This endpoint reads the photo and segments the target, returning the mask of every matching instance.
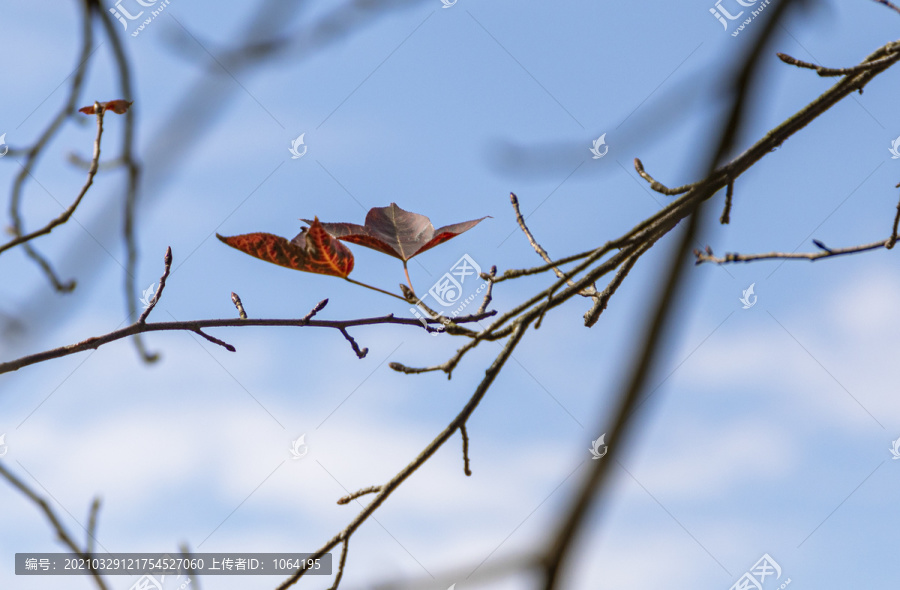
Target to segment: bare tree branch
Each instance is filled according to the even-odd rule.
[[[77,61],[78,65],[73,73],[68,95],[65,102],[51,122],[31,147],[26,149],[25,162],[21,164],[21,169],[14,179],[10,199],[10,217],[14,235],[18,238],[24,235],[23,226],[20,209],[26,179],[33,178],[32,172],[39,158],[48,144],[61,129],[64,122],[74,114],[91,57],[96,49],[92,49],[93,39],[91,20],[96,6],[86,1],[83,5],[82,20],[82,39],[81,50]],[[40,266],[57,291],[62,292],[72,291],[76,284],[73,279],[63,284],[48,261],[26,241],[22,246],[27,255]]]
[[[135,117],[134,111],[130,109],[125,115],[121,153],[117,158],[127,170],[127,186],[123,211],[122,227],[123,239],[126,251],[126,261],[123,276],[123,293],[129,319],[137,315],[137,306],[134,295],[137,291],[136,279],[138,252],[134,226],[138,194],[140,167],[134,155]],[[132,76],[129,62],[125,54],[119,34],[109,13],[101,8],[98,12],[100,22],[111,47],[118,78],[119,87],[123,100],[133,100]],[[159,354],[148,352],[139,334],[133,340],[140,356],[145,362],[152,363],[159,359]]]
[[[384,324],[396,324],[422,327],[421,322],[413,318],[397,318],[392,314],[384,316],[349,320],[266,319],[243,319],[237,318],[146,323],[141,324],[137,322],[126,327],[103,335],[89,338],[81,342],[26,356],[10,361],[0,363],[0,374],[9,372],[38,363],[97,348],[108,343],[138,334],[165,331],[189,331],[197,333],[204,328],[221,327],[279,326],[284,327],[321,327],[339,330],[357,326]],[[457,322],[467,323],[479,321],[496,313],[493,311],[482,314],[457,318]],[[233,351],[233,348],[221,341],[211,340]]]
[[[663,337],[675,307],[671,302],[677,300],[686,281],[684,270],[694,237],[703,225],[703,201],[697,201],[692,215],[688,219],[688,224],[666,266],[669,270],[664,288],[658,296],[653,319],[644,332],[642,349],[636,356],[628,385],[622,388],[612,428],[607,430],[616,443],[612,444],[604,460],[591,467],[546,552],[542,561],[544,590],[553,590],[559,586],[561,573],[579,531],[586,525],[586,516],[608,477],[612,463],[622,446],[617,442],[625,440],[633,423],[633,412],[658,354]],[[753,75],[760,62],[759,56],[793,1],[784,0],[775,7],[774,14],[766,21],[765,26],[755,44],[747,54],[731,85],[731,106],[728,119],[709,164],[708,178],[713,176],[721,158],[731,150],[741,124],[744,104],[747,99]],[[733,175],[726,182],[733,182]]]

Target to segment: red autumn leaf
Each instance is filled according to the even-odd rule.
[[[305,228],[292,240],[266,233],[253,233],[227,237],[216,234],[222,242],[247,254],[269,262],[297,270],[346,278],[353,269],[354,259],[350,250],[327,233],[317,218],[310,223],[310,228]]]
[[[117,114],[124,114],[133,103],[133,101],[126,101],[121,99],[120,99],[99,103],[101,108],[105,111],[111,111]],[[90,105],[85,107],[80,108],[79,112],[90,115],[96,114],[95,105]]]
[[[392,202],[388,207],[377,207],[370,209],[366,217],[365,226],[348,223],[322,223],[322,227],[335,238],[371,248],[400,259],[405,262],[413,257],[458,235],[472,228],[487,217],[450,225],[435,229],[429,218],[423,215],[406,211]]]

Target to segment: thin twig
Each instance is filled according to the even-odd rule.
[[[342,277],[349,282],[390,296],[399,299],[406,301],[402,296],[396,294],[374,286],[355,280],[349,277]]]
[[[816,71],[819,76],[824,77],[830,77],[852,75],[878,67],[886,61],[890,60],[891,56],[884,57],[879,59],[854,66],[846,68],[830,68],[803,61],[783,53],[775,54],[785,63],[791,65]]]
[[[414,292],[414,288],[413,288],[408,270],[407,260],[402,260],[404,272],[407,280],[408,287],[409,285],[410,290]]]
[[[71,217],[92,185],[98,169],[100,154],[101,139],[103,132],[103,125],[104,109],[99,108],[99,103],[95,102],[97,130],[93,145],[93,154],[86,180],[80,191],[70,206],[64,210],[60,216],[52,220],[43,227],[27,234],[19,235],[14,239],[0,246],[0,253],[19,245],[30,241],[40,236],[51,233],[53,229],[66,223]]]
[[[873,0],[876,2],[886,6],[895,11],[899,13],[900,13],[900,7],[897,6],[888,0]]]
[[[548,263],[552,263],[551,259],[544,248],[537,242],[529,228],[526,225],[524,217],[521,212],[517,196],[510,191],[510,201],[515,213],[516,220],[520,228],[523,232],[531,245],[538,255]],[[561,278],[563,273],[557,268],[553,268],[556,275]]]
[[[137,323],[141,324],[145,323],[147,318],[160,299],[170,272],[173,259],[171,247],[168,246],[164,258],[164,271],[161,276],[157,290],[147,306],[138,319]]]
[[[520,228],[526,236],[533,248],[544,261],[548,263],[558,278],[563,278],[564,274],[558,267],[554,265],[552,260],[544,248],[539,244],[526,224],[524,217],[521,212],[517,196],[511,192],[510,197],[511,204],[514,210],[517,222]],[[585,290],[583,296],[590,296],[597,292],[595,290]],[[572,283],[569,279],[568,283],[571,287]]]
[[[723,211],[720,218],[720,224],[730,224],[730,214],[732,206],[732,202],[734,189],[734,181],[730,181],[727,185],[725,203]]]
[[[653,178],[650,174],[646,172],[640,159],[636,157],[634,160],[634,165],[637,172],[640,176],[650,184],[650,188],[655,191],[668,196],[673,196],[685,193],[695,187],[696,183],[673,188],[669,188],[664,185]]]
[[[897,208],[897,212],[895,216],[892,229],[891,236],[885,246],[886,249],[892,249],[894,246],[898,238],[898,224],[900,224],[900,202],[898,202]],[[900,182],[894,187],[896,188],[900,188]]]
[[[462,439],[462,447],[464,463],[464,472],[466,476],[471,476],[470,463],[468,451],[469,444],[469,440],[466,428],[465,423],[460,425],[460,431]]]
[[[236,352],[236,348],[234,346],[227,343],[204,332],[199,328],[191,331],[197,334],[214,344],[221,346],[230,352]]]
[[[101,507],[101,500],[99,496],[94,498],[89,511],[86,539],[85,545],[87,554],[92,554],[94,551],[95,536],[100,507]]]
[[[391,362],[388,366],[393,370],[408,374],[417,374],[438,371],[442,371],[446,373],[449,381],[452,377],[452,372],[466,353],[477,346],[481,340],[487,339],[492,334],[492,329],[488,328],[479,333],[471,340],[461,347],[453,356],[443,363],[427,367],[417,368],[409,367],[398,362]],[[493,337],[505,337],[506,333],[501,335],[493,331]]]
[[[449,375],[452,371],[452,369],[450,361],[446,361],[442,364],[425,367],[410,367],[398,362],[391,362],[387,365],[393,370],[407,374],[419,374],[428,372],[443,371]]]
[[[136,322],[128,326],[100,336],[92,337],[80,342],[29,355],[10,361],[0,363],[0,374],[17,370],[21,368],[52,359],[59,358],[80,352],[96,349],[111,342],[139,334],[162,331],[196,331],[203,328],[267,326],[272,327],[317,327],[337,329],[368,325],[391,324],[421,326],[420,321],[414,318],[397,318],[392,314],[385,316],[347,320],[266,319],[251,319],[243,320],[239,318],[162,322],[140,324]],[[496,312],[488,312],[484,314],[457,318],[457,322],[476,322],[492,315]]]
[[[761,260],[780,259],[790,259],[795,260],[800,259],[813,261],[825,258],[863,252],[883,248],[888,248],[891,241],[890,237],[889,239],[851,247],[836,249],[829,248],[816,240],[816,246],[820,248],[820,252],[795,253],[777,252],[750,254],[727,253],[722,257],[715,257],[708,247],[706,252],[694,250],[697,265],[707,262],[720,264],[740,262],[749,262]]]
[[[562,258],[541,266],[524,269],[511,269],[506,271],[499,277],[492,278],[486,273],[481,273],[481,278],[497,283],[528,275],[539,274],[547,271],[556,269],[560,266],[567,263],[583,259],[596,253],[598,249],[593,249],[588,251]],[[608,250],[615,248],[615,246],[609,245]]]
[[[87,559],[90,565],[90,553],[81,549],[66,530],[46,500],[40,496],[14,475],[0,461],[0,475],[38,506],[45,515],[56,533],[58,539],[80,557]],[[92,577],[101,590],[108,590],[103,579],[95,569],[90,568]]]
[[[351,494],[344,496],[337,500],[337,504],[342,505],[347,504],[353,500],[367,494],[372,493],[379,493],[383,487],[379,485],[369,486],[370,487],[363,488]]]
[[[476,313],[477,314],[483,314],[492,300],[492,291],[497,269],[496,265],[492,265],[487,277],[485,280],[487,281],[487,286],[483,300]]]
[[[584,316],[584,325],[587,327],[592,327],[606,308],[610,299],[615,293],[638,260],[652,246],[652,242],[642,246],[632,255],[627,258],[619,269],[616,274],[607,286],[599,295],[594,298],[595,302],[591,309]]]
[[[349,542],[349,537],[346,535],[342,542],[342,550],[334,583],[329,590],[337,590],[337,589],[342,578],[347,557]]]
[[[347,331],[344,327],[340,327],[339,330],[344,337],[350,344],[353,350],[356,354],[358,358],[362,359],[366,356],[368,352],[368,348],[360,348],[358,344],[355,340]]]

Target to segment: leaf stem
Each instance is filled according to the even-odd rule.
[[[407,262],[408,261],[404,260],[402,262],[407,281],[411,291],[415,293],[414,289],[412,285],[407,266]]]
[[[396,294],[362,282],[353,279],[348,277],[343,277],[348,281],[354,284],[388,295],[406,302],[406,299]]]

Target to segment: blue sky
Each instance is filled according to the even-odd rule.
[[[491,215],[477,227],[409,263],[414,286],[424,291],[464,254],[503,271],[540,262],[516,226],[507,195],[516,192],[530,227],[552,256],[579,252],[621,234],[668,202],[637,177],[631,161],[638,156],[652,175],[671,187],[695,180],[722,105],[716,86],[731,75],[762,24],[754,22],[734,38],[709,14],[710,2],[644,4],[497,2],[397,2],[381,16],[363,15],[350,34],[328,43],[302,32],[340,4],[324,1],[270,15],[292,42],[278,59],[245,69],[219,66],[254,10],[239,4],[174,1],[136,37],[121,36],[133,68],[138,155],[144,160],[139,213],[139,291],[159,280],[166,246],[173,248],[175,269],[151,320],[234,317],[230,291],[239,293],[251,317],[299,317],[326,297],[325,319],[408,313],[408,305],[337,280],[267,265],[224,246],[213,236],[262,231],[293,237],[305,218],[362,223],[368,208],[392,203],[429,216],[436,226]],[[689,285],[650,388],[637,435],[627,440],[613,479],[576,550],[567,587],[635,589],[667,585],[727,589],[766,552],[782,566],[784,580],[810,587],[891,586],[900,582],[896,543],[900,465],[887,450],[900,435],[900,402],[896,399],[897,267],[890,250],[833,260],[690,268]],[[107,551],[173,551],[184,541],[197,551],[311,552],[345,526],[360,508],[334,504],[344,493],[388,480],[429,442],[462,407],[498,349],[488,343],[467,356],[450,381],[437,374],[406,376],[389,370],[391,360],[414,366],[444,362],[460,342],[411,329],[377,326],[351,331],[369,355],[359,361],[337,331],[249,328],[210,331],[238,348],[235,354],[186,333],[150,334],[146,342],[163,360],[148,367],[125,341],[0,376],[0,433],[6,433],[6,464],[49,498],[70,529],[80,532],[94,494],[104,498],[97,540]],[[519,552],[542,547],[586,468],[590,443],[606,430],[610,407],[656,297],[670,238],[639,262],[595,327],[583,328],[584,301],[569,302],[529,333],[468,424],[473,477],[464,476],[458,435],[401,487],[353,537],[342,589],[406,581],[410,589],[529,588],[528,575],[482,578],[481,574]],[[900,164],[887,150],[900,132],[895,71],[890,70],[799,133],[737,180],[731,225],[711,228],[699,239],[717,252],[809,251],[813,237],[835,248],[886,238],[895,212]],[[0,258],[0,313],[21,319],[0,338],[3,360],[112,331],[128,320],[122,299],[121,172],[101,173],[71,222],[35,243],[79,289],[59,296],[20,251]],[[874,2],[820,4],[789,19],[761,65],[764,82],[748,105],[740,151],[834,83],[780,63],[774,51],[831,66],[850,66],[895,37],[899,15]],[[0,131],[13,148],[31,143],[62,103],[80,39],[74,2],[46,8],[11,1],[0,8],[0,33],[8,49],[0,60]],[[84,125],[69,124],[47,150],[26,190],[25,218],[32,229],[75,196],[85,173],[67,163],[68,153],[88,154],[95,129],[87,116]],[[14,578],[13,552],[62,550],[40,512],[9,485],[1,486],[0,587],[57,588],[56,578]],[[99,39],[81,103],[120,97],[109,45]],[[393,291],[404,278],[400,262],[356,246],[356,278]],[[493,305],[504,311],[548,284],[545,276],[497,285]],[[203,579],[203,588],[273,588],[281,577]],[[115,153],[124,121],[108,114],[103,155]],[[0,186],[9,187],[19,167],[13,154],[0,160]],[[191,90],[200,79],[216,90],[208,109]],[[305,433],[309,455],[292,461],[289,443]],[[609,153],[592,160],[590,144],[605,132]],[[302,132],[308,152],[295,161],[287,149]],[[753,282],[758,304],[744,310],[738,298]],[[311,577],[299,587],[324,587],[325,580]],[[87,579],[71,578],[71,588],[92,588]],[[113,578],[114,588],[126,590],[133,579]]]

